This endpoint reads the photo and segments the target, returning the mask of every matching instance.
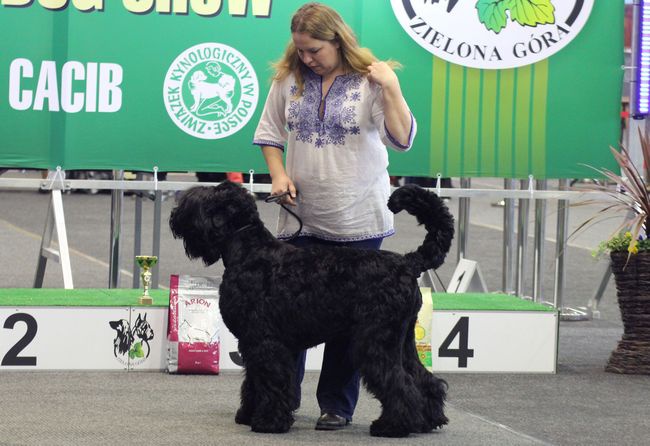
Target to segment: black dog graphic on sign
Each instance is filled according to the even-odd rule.
[[[154,332],[149,323],[146,321],[146,312],[143,318],[139,313],[132,329],[130,323],[124,319],[109,322],[110,327],[116,331],[116,336],[114,340],[114,356],[129,354],[130,357],[141,357],[148,358],[150,351],[149,341],[154,338]],[[142,349],[146,345],[146,355]]]

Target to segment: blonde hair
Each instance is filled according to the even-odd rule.
[[[369,49],[360,47],[355,34],[336,11],[330,7],[316,2],[310,2],[299,8],[292,17],[290,29],[292,33],[305,33],[314,39],[326,41],[334,44],[338,43],[341,62],[345,71],[363,74],[368,74],[368,66],[378,60]],[[274,80],[282,80],[293,73],[298,88],[296,96],[301,96],[304,89],[304,82],[303,71],[308,69],[301,60],[292,40],[290,40],[281,59],[272,64],[275,71]],[[401,65],[394,61],[387,61],[391,68],[397,68]]]

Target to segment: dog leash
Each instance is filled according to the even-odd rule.
[[[299,227],[297,231],[292,235],[288,238],[284,239],[284,241],[289,241],[295,239],[300,233],[303,227],[302,221],[298,215],[292,211],[282,202],[282,198],[291,194],[287,191],[283,193],[276,195],[271,195],[265,198],[265,202],[270,203],[275,203],[279,204],[282,208],[294,217],[299,223]]]

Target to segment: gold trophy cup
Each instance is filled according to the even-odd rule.
[[[136,260],[142,271],[140,276],[142,280],[144,291],[142,295],[139,299],[139,303],[142,305],[149,305],[153,304],[153,298],[149,294],[149,289],[152,275],[151,268],[156,264],[158,259],[157,256],[150,256],[140,255],[136,256]]]

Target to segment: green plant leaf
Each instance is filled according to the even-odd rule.
[[[508,5],[511,20],[516,22],[523,26],[536,26],[539,24],[550,24],[555,23],[554,13],[555,9],[550,0],[509,0]]]
[[[507,19],[506,11],[509,0],[478,0],[476,7],[480,22],[484,24],[488,30],[491,30],[498,34],[506,25]]]

